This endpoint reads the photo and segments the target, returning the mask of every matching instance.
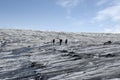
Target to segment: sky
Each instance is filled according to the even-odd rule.
[[[120,33],[120,0],[0,0],[0,29],[28,29],[37,30],[52,31],[56,31],[75,32],[95,32],[102,33]]]

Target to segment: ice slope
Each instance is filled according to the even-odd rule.
[[[0,80],[120,80],[120,34],[96,33],[74,33],[56,32],[40,31],[24,30],[0,29]],[[67,39],[69,40],[69,44],[65,46],[64,42],[60,47],[59,42],[60,38],[64,40]],[[107,45],[103,45],[104,42],[108,41],[111,40],[113,44]],[[52,44],[52,39],[56,39],[56,41],[57,41],[55,45]]]

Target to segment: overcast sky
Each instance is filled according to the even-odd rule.
[[[120,32],[120,0],[0,0],[0,28],[9,28],[28,29],[38,30],[57,31],[78,32],[111,32],[116,33]]]

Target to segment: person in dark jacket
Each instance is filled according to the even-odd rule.
[[[60,43],[61,46],[62,43],[62,39],[59,39]]]
[[[53,39],[52,43],[53,41],[53,46],[55,43],[55,39]]]
[[[68,41],[66,38],[65,43],[67,46]]]

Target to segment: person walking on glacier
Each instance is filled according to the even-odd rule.
[[[53,39],[52,43],[53,41],[53,46],[55,43],[55,39]]]
[[[59,39],[60,43],[61,46],[62,43],[62,39]]]
[[[65,42],[66,46],[68,42],[68,39],[66,39]]]

